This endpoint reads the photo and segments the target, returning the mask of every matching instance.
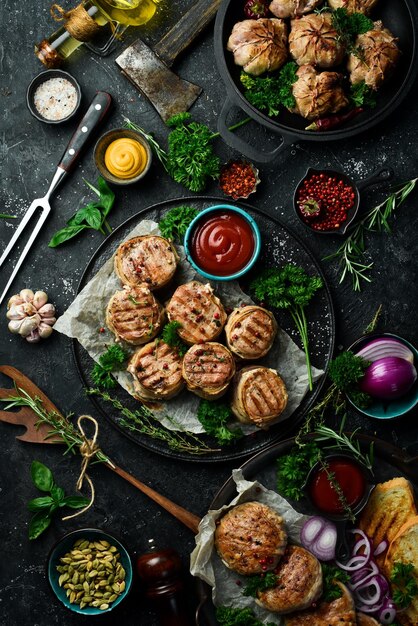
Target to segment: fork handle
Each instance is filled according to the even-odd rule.
[[[112,96],[106,92],[99,91],[93,99],[87,111],[81,120],[76,130],[70,140],[65,150],[58,167],[64,169],[67,173],[73,167],[81,151],[96,128],[106,115],[112,103]]]

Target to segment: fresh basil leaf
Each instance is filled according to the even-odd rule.
[[[86,222],[86,216],[90,210],[91,208],[95,208],[97,204],[98,203],[89,203],[85,206],[80,208],[75,214],[67,223],[67,225],[81,225],[85,220]]]
[[[86,506],[90,503],[90,500],[82,496],[66,496],[62,502],[62,506],[67,506],[74,509],[82,508]]]
[[[58,503],[59,503],[64,499],[65,495],[64,490],[60,487],[54,485],[51,490],[51,495],[54,501]]]
[[[79,234],[80,232],[89,227],[87,224],[82,224],[78,225],[74,224],[75,225],[67,226],[60,230],[55,233],[48,244],[49,247],[53,248],[58,246]]]
[[[39,461],[33,461],[31,465],[31,474],[32,480],[35,486],[40,490],[46,492],[50,492],[54,484],[53,476],[51,470]]]
[[[84,208],[83,213],[83,218],[92,229],[98,230],[101,228],[102,222],[102,215],[100,210],[93,204],[89,204]]]
[[[51,522],[51,518],[49,514],[44,512],[40,512],[35,514],[32,518],[29,523],[29,539],[31,540],[35,539],[40,536],[40,534],[46,530],[49,526]]]
[[[105,180],[101,177],[99,177],[98,182],[98,186],[100,193],[100,204],[103,209],[102,213],[105,218],[113,206],[115,198],[115,194],[114,193]]]
[[[40,497],[32,499],[28,504],[28,509],[31,511],[38,511],[41,509],[45,509],[50,507],[53,503],[53,499],[49,496],[44,496],[46,497]]]

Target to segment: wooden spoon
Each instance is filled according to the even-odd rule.
[[[28,407],[21,407],[17,412],[0,410],[0,421],[26,427],[25,432],[16,438],[22,441],[33,443],[51,444],[64,443],[60,437],[48,438],[50,427],[47,423],[37,424],[39,417]],[[198,530],[200,518],[160,494],[109,460],[103,464],[149,497],[196,534]],[[0,398],[7,398],[16,396],[20,387],[33,398],[39,398],[42,402],[44,408],[49,412],[53,412],[62,415],[58,409],[46,395],[27,377],[13,366],[1,365],[0,372],[12,379],[17,389],[0,389]]]

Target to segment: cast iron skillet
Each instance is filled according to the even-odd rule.
[[[418,13],[414,0],[380,0],[371,17],[376,20],[380,19],[399,40],[402,56],[394,76],[378,93],[378,103],[376,108],[366,110],[339,129],[321,132],[305,131],[307,121],[299,115],[293,114],[285,110],[276,117],[269,117],[250,104],[244,97],[242,86],[239,79],[241,68],[234,64],[232,53],[226,51],[226,44],[235,23],[244,19],[242,9],[245,0],[223,0],[217,14],[214,32],[214,51],[218,69],[226,87],[227,97],[218,119],[218,129],[224,141],[230,146],[255,161],[265,163],[272,161],[279,153],[298,140],[322,142],[340,140],[351,137],[368,130],[386,118],[403,101],[415,80],[418,70],[417,33]],[[277,147],[270,151],[259,150],[228,130],[226,121],[230,110],[235,106],[241,108],[246,114],[266,128],[280,135],[281,141]]]

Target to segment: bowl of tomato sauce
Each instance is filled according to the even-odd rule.
[[[184,245],[187,259],[196,271],[209,280],[226,281],[238,279],[251,269],[259,257],[261,246],[261,235],[258,227],[251,215],[242,209],[233,205],[221,204],[205,208],[190,224],[185,234]]]

